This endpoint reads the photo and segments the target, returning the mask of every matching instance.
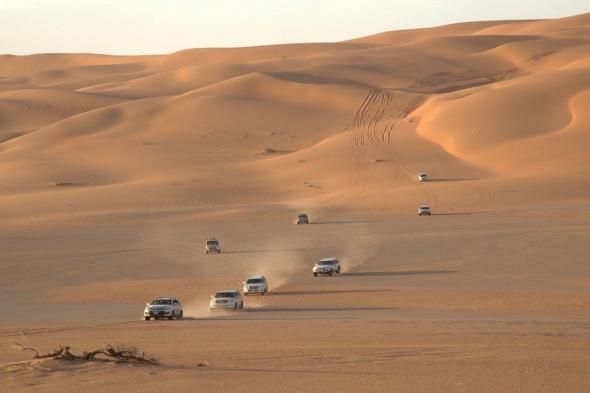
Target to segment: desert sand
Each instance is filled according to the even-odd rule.
[[[14,392],[112,391],[145,392],[590,392],[590,109],[590,13],[554,20],[472,22],[425,29],[388,32],[344,42],[221,49],[190,49],[168,55],[127,57],[85,54],[0,55],[0,296],[4,308],[0,316],[0,390]],[[32,353],[16,349],[14,343],[33,346],[45,354],[63,344],[80,353],[108,344],[132,344],[161,360],[160,366],[30,360]],[[265,274],[272,292],[266,297],[247,297],[244,311],[209,315],[208,297],[219,289],[240,289],[242,281],[252,274]],[[142,321],[143,304],[155,296],[178,296],[184,303],[185,319],[181,321]],[[317,259],[338,256],[345,271],[338,276],[313,278],[311,268]],[[222,241],[221,255],[203,255],[203,241],[213,235]],[[297,212],[309,213],[311,225],[292,225]],[[432,217],[417,217],[418,205],[432,206]],[[429,173],[430,182],[417,183],[418,172]]]

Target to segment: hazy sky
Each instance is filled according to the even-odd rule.
[[[241,46],[279,43],[302,42],[337,41],[390,30],[438,25],[473,20],[547,18],[567,16],[590,11],[590,1],[584,0],[370,0],[0,0],[0,53],[23,54],[45,52],[88,52],[118,54],[134,54],[165,53],[192,47]]]

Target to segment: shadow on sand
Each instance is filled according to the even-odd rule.
[[[289,291],[275,291],[271,292],[266,296],[289,296],[312,295],[326,295],[335,294],[358,293],[377,293],[390,292],[394,291],[390,289],[386,289],[378,290],[380,289],[370,290],[356,290],[311,290]]]
[[[260,308],[244,308],[243,312],[249,313],[286,312],[337,312],[360,311],[384,311],[397,310],[397,308],[391,307],[262,307]]]
[[[435,216],[445,216],[464,215],[469,215],[486,214],[491,213],[488,211],[479,211],[475,212],[457,212],[437,213],[433,213],[430,215]]]
[[[371,220],[341,220],[339,221],[315,221],[310,224],[314,225],[318,225],[337,224],[352,224],[369,223],[373,223],[377,221]]]
[[[238,254],[259,253],[263,253],[284,252],[288,252],[307,251],[311,251],[315,249],[307,248],[293,248],[291,249],[265,249],[243,250],[234,250],[222,252],[225,254]]]
[[[430,179],[426,182],[451,182],[470,181],[474,181],[481,180],[478,178],[438,178],[434,179]]]
[[[340,276],[345,277],[385,276],[398,276],[421,275],[451,274],[456,273],[458,271],[438,270],[422,270],[418,271],[409,271],[387,272],[353,272],[341,273]],[[338,278],[338,275],[334,276]]]

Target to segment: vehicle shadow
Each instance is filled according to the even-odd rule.
[[[315,249],[307,248],[294,248],[290,249],[265,249],[243,250],[233,250],[222,252],[225,254],[238,254],[259,253],[263,253],[284,252],[309,251],[313,251]]]
[[[358,293],[372,293],[393,292],[393,289],[386,289],[364,290],[356,290],[311,290],[289,291],[276,291],[270,292],[265,296],[289,296],[312,295],[326,295],[335,294]]]
[[[336,312],[359,311],[383,311],[398,310],[394,307],[269,307],[251,308],[245,307],[242,311],[247,313],[286,312]]]
[[[313,225],[318,225],[337,224],[352,224],[369,223],[373,223],[377,221],[373,220],[342,220],[340,221],[314,221],[310,224]]]
[[[434,179],[430,179],[426,182],[454,182],[467,181],[471,181],[482,180],[479,178],[438,178]]]
[[[421,275],[449,274],[458,273],[458,271],[444,270],[419,270],[417,271],[408,271],[386,272],[346,272],[339,275],[333,276],[336,277],[340,276],[343,277],[354,277],[377,276],[398,276]]]
[[[431,213],[431,215],[436,216],[445,216],[464,215],[469,215],[486,214],[491,213],[488,211],[480,211],[476,212],[458,212],[438,213]]]

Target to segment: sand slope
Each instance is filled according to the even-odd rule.
[[[109,343],[134,343],[165,362],[159,369],[102,364],[27,363],[28,354],[0,345],[0,377],[11,391],[125,390],[133,391],[193,391],[197,380],[206,391],[326,391],[326,385],[340,392],[376,391],[447,392],[587,392],[590,270],[588,266],[590,171],[590,13],[556,20],[474,22],[424,29],[388,32],[345,42],[218,49],[189,49],[168,55],[135,57],[76,54],[2,55],[0,61],[0,296],[8,306],[0,316],[1,341],[25,340],[47,352],[60,343],[73,345],[76,352]],[[214,290],[237,287],[250,274],[266,274],[271,284],[271,295],[247,299],[244,312],[210,317],[206,303]],[[148,297],[173,295],[183,299],[187,321],[137,322]],[[342,259],[343,275],[315,278],[309,273],[314,260],[333,255]],[[222,239],[222,255],[202,255],[203,240],[212,236]],[[301,210],[311,214],[312,226],[294,226],[291,221]],[[421,203],[433,207],[433,217],[415,217]],[[427,171],[432,181],[417,183],[417,173]],[[317,333],[331,331],[332,341]],[[205,359],[211,368],[197,366]]]
[[[46,201],[51,194],[67,205],[67,199],[77,199],[79,190],[52,193],[49,187],[57,182],[82,184],[89,187],[112,186],[100,199],[102,209],[121,208],[118,195],[135,187],[160,188],[166,183],[183,183],[182,193],[212,192],[212,184],[189,185],[196,170],[223,177],[227,188],[245,174],[252,184],[265,184],[263,193],[257,186],[230,199],[233,204],[262,196],[268,203],[306,200],[310,203],[374,206],[404,210],[416,196],[412,179],[417,171],[431,171],[441,178],[466,177],[505,179],[519,176],[525,198],[528,194],[522,176],[550,184],[548,177],[585,177],[587,120],[585,113],[589,83],[588,14],[558,20],[467,23],[436,28],[385,33],[344,43],[283,45],[252,48],[188,50],[165,56],[123,57],[75,54],[3,56],[0,63],[2,149],[0,159],[5,180],[0,195],[2,213],[18,217],[25,206],[11,203],[12,196],[34,192]],[[376,195],[363,195],[363,189],[375,187],[387,195],[402,186],[395,204]],[[161,193],[160,206],[168,205],[175,191]],[[313,181],[306,176],[310,165],[315,169]],[[55,213],[61,202],[44,213]],[[43,165],[33,165],[34,159],[43,161]],[[538,179],[539,169],[547,176]],[[319,187],[306,187],[311,181]]]

